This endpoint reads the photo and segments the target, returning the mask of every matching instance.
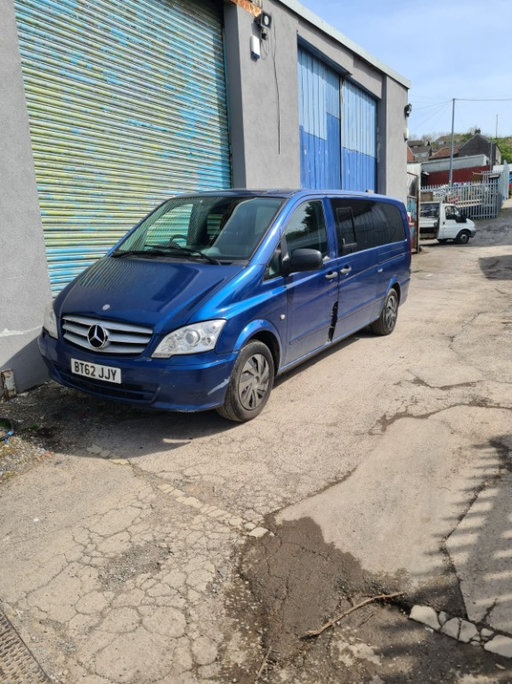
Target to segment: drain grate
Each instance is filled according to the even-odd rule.
[[[49,680],[30,651],[5,615],[0,610],[0,684],[48,684]]]

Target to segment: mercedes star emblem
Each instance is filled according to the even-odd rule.
[[[89,329],[87,334],[87,338],[90,346],[96,349],[101,349],[105,347],[108,342],[108,332],[102,326],[98,325],[92,325]]]

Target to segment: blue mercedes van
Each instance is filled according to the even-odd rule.
[[[385,196],[337,191],[258,191],[232,190],[172,196],[131,229],[113,248],[66,287],[48,308],[38,345],[53,380],[102,398],[175,411],[196,411],[216,408],[223,417],[236,421],[248,421],[260,413],[268,399],[275,377],[369,324],[376,334],[386,335],[394,330],[399,305],[406,300],[410,277],[410,241],[406,210],[402,202]]]

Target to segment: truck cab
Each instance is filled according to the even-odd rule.
[[[469,241],[470,237],[474,237],[476,233],[476,228],[474,222],[466,217],[459,207],[454,204],[435,201],[426,201],[421,203],[419,228],[420,230],[420,239],[436,239],[441,243],[452,240],[460,244],[465,244]]]

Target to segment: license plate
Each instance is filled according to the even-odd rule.
[[[108,366],[71,359],[71,373],[92,379],[119,384],[121,383],[121,369]]]

